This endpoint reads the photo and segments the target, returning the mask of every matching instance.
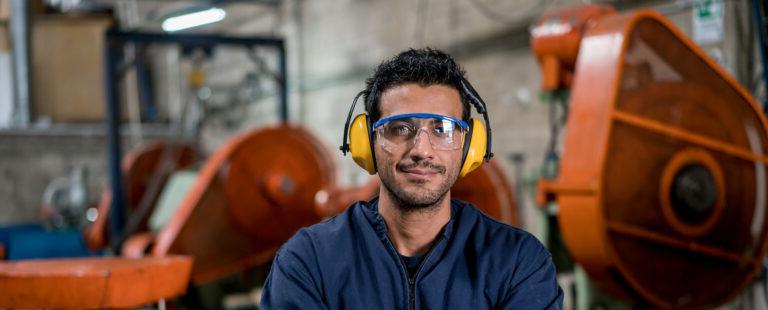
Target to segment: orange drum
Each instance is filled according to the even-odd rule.
[[[469,202],[473,204],[486,214],[501,222],[515,226],[520,227],[519,213],[515,194],[500,166],[497,164],[495,159],[491,159],[491,161],[484,163],[481,167],[461,178],[457,181],[451,189],[451,197],[457,199]]]
[[[585,28],[575,69],[563,155],[558,179],[546,188],[557,198],[561,230],[568,250],[603,290],[661,308],[711,308],[730,300],[750,283],[761,265],[766,249],[766,207],[768,134],[766,120],[749,94],[727,73],[658,13],[647,9],[633,12],[596,17]]]
[[[192,255],[195,259],[191,277],[195,284],[200,284],[243,269],[269,262],[278,247],[300,228],[319,222],[322,218],[315,212],[314,203],[315,193],[335,182],[335,162],[327,149],[308,132],[296,126],[281,125],[273,127],[265,127],[250,131],[231,139],[208,159],[188,193],[167,224],[158,234],[151,252],[156,256],[175,254]],[[145,240],[129,240],[128,244],[150,244]],[[138,250],[128,250],[132,253],[142,252]]]

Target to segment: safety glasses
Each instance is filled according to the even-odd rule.
[[[422,131],[426,132],[430,143],[433,148],[437,150],[455,150],[462,147],[468,127],[467,123],[461,120],[446,116],[436,114],[424,113],[407,113],[383,118],[374,123],[373,128],[376,131],[378,143],[384,148],[389,151],[394,151],[412,147]]]

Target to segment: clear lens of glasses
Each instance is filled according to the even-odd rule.
[[[381,146],[390,151],[401,149],[412,146],[416,138],[421,136],[421,130],[425,131],[433,148],[437,150],[455,150],[461,148],[464,142],[465,130],[460,124],[453,120],[445,118],[427,118],[409,117],[390,120],[376,127],[377,139]]]

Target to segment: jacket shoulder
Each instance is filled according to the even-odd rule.
[[[546,261],[551,260],[549,252],[539,240],[533,235],[527,231],[498,221],[483,213],[472,205],[467,203],[468,211],[477,215],[472,227],[475,246],[482,251],[488,251],[494,253],[505,253],[501,257],[505,257],[505,259],[514,258],[519,262],[528,261]]]
[[[358,220],[353,219],[357,203],[346,209],[345,211],[321,222],[301,229],[293,236],[281,247],[281,251],[297,251],[301,253],[314,256],[323,255],[323,249],[334,248],[338,248],[345,240],[350,239],[355,235],[352,232]]]
[[[563,294],[557,282],[555,267],[549,252],[539,240],[529,232],[495,220],[475,209],[478,214],[470,238],[477,254],[489,269],[485,272],[498,276],[500,303],[504,307],[524,304],[537,308],[558,308],[562,306]]]

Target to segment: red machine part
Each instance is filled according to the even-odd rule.
[[[176,253],[195,256],[192,279],[197,285],[243,269],[268,262],[279,246],[300,228],[320,221],[321,217],[316,214],[314,208],[314,193],[335,183],[335,168],[333,159],[326,149],[311,134],[298,127],[282,125],[250,131],[232,139],[207,160],[193,186],[166,226],[158,234],[151,254],[158,257]],[[129,240],[128,244],[150,244],[144,235],[143,240]],[[127,250],[134,253],[142,251]]]
[[[13,262],[0,262],[0,308],[90,309],[103,308],[133,308],[149,304],[164,299],[176,297],[185,292],[188,284],[192,262],[191,257],[179,256],[170,256],[161,258],[145,258],[137,259],[103,258],[34,260]]]
[[[125,172],[127,200],[129,208],[133,211],[145,197],[156,171],[162,171],[166,173],[159,176],[162,184],[168,178],[171,172],[188,167],[196,163],[201,158],[192,145],[184,143],[170,143],[166,141],[155,141],[127,153],[122,162],[122,170]],[[154,196],[149,198],[154,206],[159,196],[159,192]],[[169,168],[158,167],[161,165],[168,165]]]
[[[484,164],[479,168],[457,181],[451,189],[451,198],[467,201],[472,203],[485,213],[502,222],[518,227],[520,224],[515,195],[500,166],[493,159],[489,162]],[[376,177],[363,186],[350,188],[337,188],[321,190],[315,196],[316,212],[323,217],[331,216],[339,213],[357,200],[368,200],[379,194],[380,180]]]
[[[365,184],[361,186],[344,188],[342,187],[332,186],[318,191],[315,196],[315,210],[318,215],[325,218],[333,216],[342,212],[352,204],[358,201],[368,201],[379,194],[380,184],[380,179],[377,177],[373,177]]]
[[[200,157],[192,145],[181,143],[170,143],[166,141],[155,141],[133,150],[125,155],[122,161],[122,170],[124,174],[126,187],[126,204],[130,217],[141,217],[134,219],[136,227],[129,227],[136,232],[142,232],[147,230],[147,222],[158,199],[162,188],[171,173],[187,167],[197,162]],[[103,249],[109,242],[107,224],[109,211],[111,207],[112,197],[110,190],[102,193],[98,208],[99,216],[93,224],[86,228],[83,234],[88,247],[93,250]],[[144,207],[148,210],[140,210]]]
[[[506,177],[503,171],[494,158],[492,160],[484,164],[479,168],[457,181],[451,189],[451,197],[457,199],[472,203],[485,213],[499,221],[513,226],[520,227],[520,218],[515,194]]]
[[[575,66],[584,29],[586,28],[591,20],[597,17],[613,13],[613,8],[607,6],[591,5],[574,7],[567,7],[545,12],[531,30],[531,47],[542,68],[542,88],[547,91],[552,91],[563,88],[567,88],[571,86]]]
[[[559,178],[553,182],[544,182],[541,191],[557,198],[562,235],[569,251],[603,290],[662,308],[711,308],[731,299],[748,285],[762,264],[766,249],[766,212],[768,125],[754,101],[744,89],[660,14],[648,9],[593,18],[584,31],[575,71],[564,151]]]

